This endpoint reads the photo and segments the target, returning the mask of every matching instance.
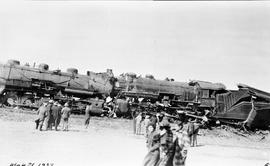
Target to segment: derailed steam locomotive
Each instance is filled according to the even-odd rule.
[[[191,117],[202,118],[206,115],[211,120],[234,125],[245,126],[251,128],[259,128],[266,129],[270,127],[270,93],[265,92],[243,84],[238,84],[239,90],[227,90],[223,84],[219,83],[214,83],[194,80],[187,83],[183,82],[175,82],[169,79],[163,80],[156,80],[152,75],[148,75],[144,78],[138,77],[133,73],[130,73],[123,75],[117,79],[121,89],[121,93],[125,96],[139,98],[141,97],[150,100],[153,104],[153,101],[161,101],[164,99],[170,100],[170,104],[169,114],[173,114],[179,110],[187,115]]]
[[[60,100],[70,100],[73,98],[77,98],[82,101],[91,98],[96,97],[100,98],[111,94],[114,84],[114,78],[113,74],[111,70],[107,70],[107,72],[101,73],[96,73],[88,71],[86,75],[82,75],[78,73],[78,70],[74,68],[70,68],[65,72],[58,70],[49,70],[49,66],[46,64],[40,64],[38,68],[20,65],[20,62],[15,60],[9,60],[7,64],[0,64],[0,85],[1,103],[7,105],[19,105],[38,106],[40,102],[47,98],[56,98]]]
[[[91,102],[95,99],[97,109],[102,110],[105,98],[109,96],[113,98],[124,97],[135,99],[143,98],[145,102],[169,101],[170,107],[174,107],[174,110],[189,110],[197,115],[196,113],[210,112],[210,118],[222,121],[233,121],[246,123],[251,127],[256,127],[263,128],[270,126],[270,94],[248,86],[240,84],[238,91],[227,90],[224,84],[201,81],[177,82],[172,79],[161,80],[157,80],[151,75],[146,75],[146,77],[137,76],[133,73],[123,74],[116,78],[110,69],[103,73],[96,73],[89,71],[85,75],[79,74],[77,69],[70,68],[65,72],[58,70],[49,70],[48,64],[40,64],[38,67],[22,66],[19,61],[13,60],[9,60],[7,64],[0,64],[0,102],[5,105],[13,105],[34,107],[38,107],[45,99],[51,98],[65,102],[71,102],[75,109],[84,110],[86,102]]]

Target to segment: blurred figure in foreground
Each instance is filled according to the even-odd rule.
[[[190,144],[189,139],[187,132],[183,127],[183,125],[181,122],[176,125],[176,129],[174,133],[174,143],[175,149],[173,161],[173,166],[185,166],[185,160],[186,162],[188,148]]]
[[[146,142],[147,144],[148,152],[144,159],[143,164],[143,166],[156,166],[156,165],[158,162],[160,157],[160,153],[159,149],[160,145],[160,135],[155,130],[154,124],[149,124],[148,129],[149,133],[148,131],[147,142]]]
[[[157,165],[160,166],[171,166],[173,165],[174,149],[173,134],[170,128],[170,124],[166,118],[163,118],[162,122],[160,124],[160,159]]]

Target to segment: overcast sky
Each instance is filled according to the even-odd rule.
[[[205,80],[215,82],[222,82],[230,89],[235,89],[237,83],[244,83],[270,92],[270,3],[266,2],[144,2],[100,2],[92,3],[80,1],[81,2],[25,2],[18,5],[0,5],[0,62],[4,63],[9,59],[15,59],[20,60],[22,64],[27,63],[48,63],[51,69],[60,69],[65,70],[69,67],[78,68],[80,73],[85,74],[87,70],[101,72],[109,68],[113,69],[115,76],[128,71],[143,75],[152,74],[157,78],[162,79],[166,77],[173,78],[178,81],[187,81],[191,79]]]

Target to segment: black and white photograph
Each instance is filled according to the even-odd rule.
[[[264,1],[124,1],[49,1],[14,0],[0,2],[0,166],[199,166],[270,166],[270,2]]]

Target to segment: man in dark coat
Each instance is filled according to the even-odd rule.
[[[55,127],[56,132],[57,130],[57,128],[60,122],[61,116],[61,109],[62,109],[60,104],[56,101],[52,107],[51,110],[52,108],[52,113],[54,122],[53,123]]]
[[[120,98],[116,100],[116,109],[117,107],[116,111],[116,115],[118,112],[118,114],[127,115],[129,111],[129,105],[128,101],[123,98]]]
[[[45,119],[46,125],[46,130],[50,129],[51,131],[52,127],[52,123],[54,122],[52,113],[52,109],[51,109],[53,104],[53,100],[49,100],[49,104],[47,106],[47,115]]]
[[[187,132],[190,139],[190,142],[191,146],[194,146],[194,140],[195,128],[194,123],[191,118],[187,121],[189,121],[188,124]]]
[[[143,162],[143,166],[156,166],[159,161],[160,157],[160,152],[159,150],[160,146],[159,141],[160,137],[159,133],[158,133],[154,131],[153,132],[152,131],[148,137],[147,143],[148,151],[147,155],[145,157]],[[154,128],[154,125],[151,126]]]
[[[170,128],[170,124],[167,119],[168,118],[163,118],[162,122],[160,124],[160,159],[157,165],[160,166],[173,166],[174,149],[173,134]]]

